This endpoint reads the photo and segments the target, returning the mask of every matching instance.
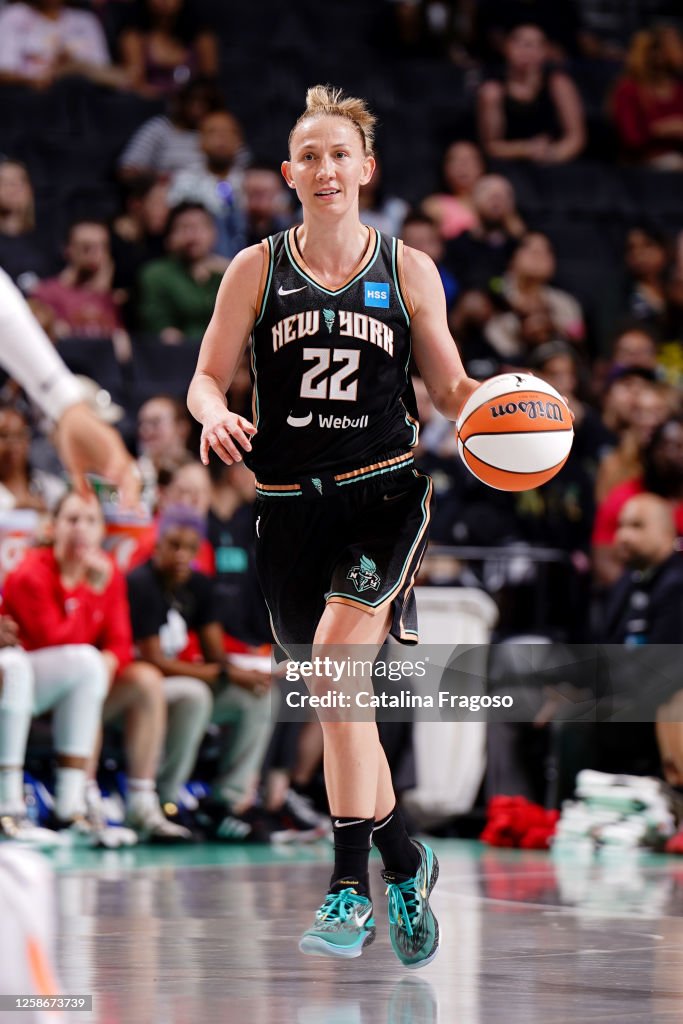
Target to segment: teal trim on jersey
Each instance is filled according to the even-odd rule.
[[[261,307],[261,311],[253,326],[255,327],[259,324],[263,317],[266,309],[273,275],[274,261],[274,257],[272,235],[267,238],[269,249],[269,269],[266,284],[262,298]],[[254,393],[255,399],[256,421],[255,426],[258,427],[260,420],[260,402],[258,390],[255,348],[255,339],[252,331],[251,340],[251,363],[254,380]]]
[[[283,497],[302,496],[303,492],[301,490],[297,491],[267,491],[260,489],[257,485],[256,492],[260,497],[267,498],[277,497],[278,498]]]
[[[405,411],[405,422],[409,429],[413,430],[413,436],[409,447],[414,448],[417,444],[419,433],[419,422],[412,422],[409,418],[409,413],[402,398],[401,401]]]
[[[423,476],[427,483],[427,487],[421,503],[423,514],[423,518],[421,526],[413,543],[399,574],[399,579],[391,591],[379,600],[374,602],[364,600],[355,596],[350,597],[347,593],[333,592],[326,595],[326,601],[333,597],[340,597],[350,601],[368,606],[373,608],[384,603],[390,599],[401,586],[400,580],[407,566],[411,559],[428,520],[428,513],[426,505],[427,499],[431,492],[432,486],[431,478],[424,474],[418,473],[414,470],[413,472],[418,476]]]
[[[414,460],[411,459],[392,466],[387,467],[383,469],[372,471],[352,478],[352,479],[336,482],[339,487],[359,482],[378,475],[382,475],[387,473],[396,471],[412,464]]]
[[[273,241],[272,236],[268,236],[269,256],[269,270],[261,305],[261,310],[259,315],[255,322],[254,326],[259,325],[264,315],[271,286],[274,268],[274,260]]]
[[[396,292],[408,326],[410,326],[410,318],[404,301],[399,282],[397,270],[397,240],[394,236],[392,239],[392,271]]]
[[[397,295],[406,320],[407,325],[410,326],[410,318],[404,301],[399,282],[397,270],[397,240],[394,236],[392,239],[392,271]],[[416,447],[419,434],[419,425],[411,423],[408,417],[408,413],[406,408],[406,413],[405,422],[408,427],[413,430],[413,436],[410,447]],[[408,354],[404,371],[406,378],[406,383],[408,380],[408,374],[412,351],[412,340],[409,332],[408,341]]]
[[[348,284],[337,290],[332,290],[326,289],[304,272],[293,258],[289,244],[289,230],[285,231],[284,238],[285,250],[292,266],[300,276],[313,286],[325,294],[332,296],[337,296],[342,294],[354,285],[367,274],[376,261],[381,248],[381,233],[375,228],[376,239],[376,243],[374,252],[370,260],[367,264]]]
[[[251,348],[250,357],[252,372],[254,380],[254,391],[256,420],[255,425],[258,429],[260,417],[260,404],[258,392],[257,375],[255,355],[255,341],[253,333],[251,339]]]

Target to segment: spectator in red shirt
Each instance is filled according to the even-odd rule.
[[[111,688],[103,708],[104,722],[123,716],[128,773],[127,822],[141,838],[156,841],[171,841],[191,839],[190,832],[165,820],[154,785],[165,734],[166,709],[161,673],[151,664],[132,660],[132,637],[125,581],[113,561],[101,548],[105,525],[98,501],[70,493],[57,506],[54,519],[54,544],[50,547],[31,550],[6,580],[4,596],[6,610],[18,624],[21,643],[28,651],[73,644],[88,644],[100,651],[105,662]]]
[[[94,220],[82,220],[74,222],[69,229],[65,251],[66,266],[57,277],[42,280],[32,295],[54,311],[56,318],[55,330],[58,337],[108,337],[123,329],[121,314],[112,286],[114,267],[111,255],[109,231],[105,224]]]
[[[675,416],[668,419],[656,430],[645,452],[643,474],[616,486],[598,506],[592,538],[594,575],[599,584],[605,586],[612,584],[618,579],[624,568],[623,560],[618,551],[615,541],[621,509],[632,496],[646,492],[652,493],[668,500],[672,505],[678,537],[683,537],[683,417]]]
[[[674,170],[683,168],[683,81],[680,74],[683,69],[683,40],[676,26],[668,25],[636,33],[632,40],[626,63],[626,73],[615,89],[612,102],[613,115],[624,153],[630,160],[661,169]]]

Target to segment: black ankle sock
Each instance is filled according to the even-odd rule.
[[[403,817],[397,804],[391,813],[384,818],[375,822],[372,834],[372,841],[379,851],[386,869],[396,873],[412,877],[416,872],[420,863],[420,854],[408,835]]]
[[[329,891],[337,892],[346,887],[353,887],[360,895],[369,895],[368,863],[374,819],[363,819],[351,817],[332,817],[335,858],[334,868],[330,884]]]

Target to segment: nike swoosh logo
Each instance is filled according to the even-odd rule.
[[[361,819],[342,823],[338,818],[334,822],[334,827],[339,828],[348,827],[352,825],[363,823],[364,819]]]
[[[385,494],[382,499],[387,502],[395,501],[404,496],[408,492],[401,492],[397,494]]]
[[[287,425],[298,428],[305,427],[311,424],[313,417],[312,411],[307,416],[301,417],[296,417],[290,414],[287,418]]]
[[[298,288],[292,289],[284,289],[281,285],[278,289],[277,294],[281,296],[285,296],[305,290],[307,288],[307,284]]]

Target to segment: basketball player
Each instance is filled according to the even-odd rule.
[[[84,474],[89,471],[102,475],[117,485],[122,503],[131,506],[136,504],[140,491],[139,474],[119,435],[95,416],[83,401],[79,385],[31,314],[20,293],[6,273],[0,269],[0,364],[21,384],[40,407],[56,424],[56,440],[59,453],[77,489],[87,491]],[[6,845],[0,852],[0,919],[4,922],[0,932],[0,992],[14,991],[38,995],[58,994],[59,987],[51,968],[51,939],[53,927],[50,900],[51,874],[45,862],[37,858],[31,860],[23,849],[20,853]],[[48,1017],[39,1010],[26,1015],[26,1024],[39,1024]],[[8,727],[0,709],[0,732]],[[0,668],[6,670],[5,661]]]
[[[412,449],[418,437],[417,411],[409,373],[411,350],[435,406],[452,421],[477,384],[467,377],[447,326],[444,294],[436,267],[427,256],[359,222],[358,189],[372,178],[374,119],[363,100],[343,97],[339,90],[317,85],[308,91],[306,109],[292,129],[282,175],[303,204],[304,223],[239,253],[225,274],[188,396],[189,409],[202,425],[201,456],[206,463],[210,447],[227,464],[244,460],[258,478],[255,523],[258,573],[271,616],[275,640],[286,651],[291,644],[364,644],[379,649],[388,634],[405,643],[417,643],[416,607],[412,587],[426,544],[432,480],[414,470]],[[392,947],[402,963],[413,968],[428,964],[438,952],[439,930],[428,900],[439,871],[432,849],[409,838],[395,801],[389,769],[374,722],[323,722],[325,777],[334,830],[335,864],[328,893],[299,946],[304,953],[355,958],[374,938],[375,928],[368,881],[368,857],[372,836],[385,864]],[[255,424],[228,410],[225,396],[250,335]]]
[[[95,415],[84,402],[80,384],[65,365],[31,313],[21,294],[6,273],[0,268],[0,364],[28,393],[36,403],[56,424],[56,442],[59,454],[71,478],[74,488],[82,492],[87,491],[84,474],[90,472],[98,474],[117,485],[122,505],[135,505],[140,492],[139,473],[134,461],[127,452],[119,434]]]

